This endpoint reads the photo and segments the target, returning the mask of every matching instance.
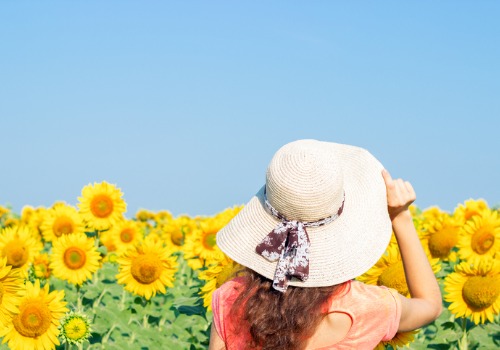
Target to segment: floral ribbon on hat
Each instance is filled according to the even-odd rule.
[[[264,192],[265,206],[272,215],[282,221],[256,246],[256,252],[271,262],[278,261],[273,282],[273,288],[281,292],[285,292],[288,286],[288,282],[294,277],[304,281],[308,280],[309,274],[309,255],[310,241],[305,227],[318,227],[330,223],[338,218],[341,214],[343,210],[345,199],[345,192],[343,201],[337,212],[331,216],[314,222],[305,222],[293,220],[288,220],[271,205],[267,199],[265,191]]]

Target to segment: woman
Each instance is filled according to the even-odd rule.
[[[376,159],[367,151],[357,147],[313,140],[299,140],[283,146],[273,157],[266,172],[266,184],[231,222],[217,234],[217,243],[224,253],[247,269],[244,275],[227,282],[214,292],[212,307],[214,316],[209,349],[372,349],[382,340],[389,340],[398,332],[410,331],[431,322],[440,315],[442,302],[438,284],[416,233],[408,207],[417,198],[410,183],[400,179],[394,180]],[[375,264],[387,247],[393,230],[401,252],[407,283],[412,298],[407,298],[386,287],[366,285],[352,279],[362,274]]]

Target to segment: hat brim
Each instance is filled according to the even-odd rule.
[[[343,212],[336,220],[324,226],[307,228],[310,241],[309,278],[304,282],[293,278],[289,284],[294,286],[309,287],[331,286],[350,280],[362,274],[375,264],[386,249],[392,233],[391,224],[387,209],[386,187],[381,174],[382,164],[365,149],[353,146],[327,142],[322,142],[322,146],[335,154],[336,165],[340,164],[343,168],[345,199]],[[236,216],[224,227],[219,231],[216,237],[219,248],[233,260],[269,279],[273,279],[277,263],[268,261],[254,250],[265,236],[275,228],[279,221],[267,212],[264,205],[264,186],[259,190]]]

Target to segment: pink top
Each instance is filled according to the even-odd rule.
[[[349,315],[352,320],[352,325],[344,339],[331,346],[323,347],[318,349],[324,350],[331,349],[355,349],[359,350],[375,348],[380,341],[386,341],[392,339],[397,332],[401,315],[401,304],[397,291],[381,286],[367,285],[357,281],[348,281],[344,292],[331,298],[329,312],[341,312]],[[230,309],[239,294],[239,287],[244,283],[244,277],[239,277],[225,283],[213,293],[212,303],[214,322],[217,333],[226,344],[228,350],[244,348],[250,338],[250,333],[236,334],[233,330],[232,324],[229,314]]]

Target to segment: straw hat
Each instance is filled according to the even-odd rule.
[[[217,234],[217,243],[221,250],[235,261],[272,280],[277,270],[277,262],[268,259],[256,252],[256,247],[282,222],[268,208],[273,208],[288,220],[307,223],[329,218],[333,218],[319,227],[307,227],[309,269],[308,278],[303,281],[293,277],[288,285],[307,287],[329,286],[347,281],[362,274],[375,264],[387,247],[392,231],[387,209],[386,189],[381,173],[383,167],[379,161],[365,149],[353,146],[314,140],[299,140],[285,145],[276,152],[269,165],[266,174],[266,183],[235,217]]]

